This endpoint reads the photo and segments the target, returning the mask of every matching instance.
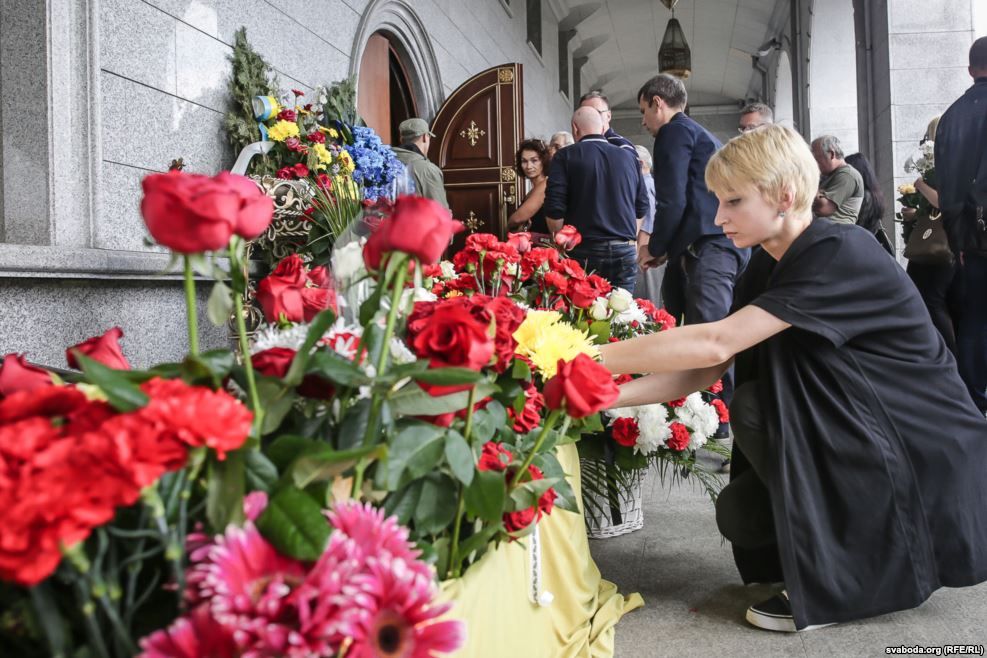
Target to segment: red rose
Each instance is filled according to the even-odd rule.
[[[174,170],[164,174],[151,174],[142,180],[144,194],[141,209],[148,230],[158,243],[180,253],[197,253],[222,249],[228,244],[233,232],[249,240],[259,236],[270,222],[273,215],[273,201],[261,192],[253,182],[243,177],[224,172],[213,178]]]
[[[708,391],[714,394],[720,394],[723,390],[723,385],[722,380],[717,380],[714,384],[709,387]]]
[[[293,166],[293,170],[296,176],[303,178],[309,176],[309,169],[304,163],[298,163]]]
[[[544,385],[544,394],[546,405],[551,409],[563,409],[572,418],[582,418],[607,408],[617,400],[620,391],[613,381],[609,370],[585,354],[580,354],[568,362],[559,359],[557,374]]]
[[[305,316],[304,300],[301,293],[308,279],[302,259],[296,254],[292,254],[280,262],[272,273],[258,283],[256,297],[268,322],[277,323],[283,314],[289,322],[301,322]]]
[[[604,278],[596,274],[591,274],[587,276],[587,281],[593,286],[596,291],[597,297],[606,296],[612,289],[612,284]]]
[[[319,131],[315,130],[307,135],[306,137],[310,142],[324,144],[326,140],[325,135]]]
[[[285,180],[295,180],[295,174],[292,168],[286,166],[279,169],[276,174],[277,178]]]
[[[566,251],[570,251],[582,242],[582,237],[576,228],[571,225],[566,225],[554,234],[554,241],[559,247]]]
[[[303,318],[305,322],[310,322],[322,311],[331,308],[336,309],[336,296],[334,291],[330,289],[313,287],[306,287],[301,290],[303,309]]]
[[[193,447],[205,445],[215,450],[219,459],[224,459],[226,452],[240,447],[245,441],[251,429],[252,415],[238,400],[224,391],[216,391],[200,386],[191,386],[179,380],[166,380],[155,378],[143,384],[141,388],[150,398],[150,402],[136,413],[150,421],[159,423],[175,434],[184,443]]]
[[[681,423],[675,422],[670,425],[672,436],[666,440],[666,445],[672,450],[680,452],[685,450],[689,445],[691,436],[688,429]]]
[[[424,264],[428,264],[438,262],[451,240],[452,236],[464,229],[463,223],[453,219],[447,209],[433,200],[415,196],[404,196],[399,198],[395,204],[391,219],[392,226],[389,234],[391,250],[401,251],[412,255]]]
[[[505,471],[508,467],[513,459],[512,453],[501,444],[489,440],[483,447],[480,458],[477,463],[477,469],[483,471]]]
[[[503,515],[503,521],[506,532],[513,534],[523,531],[535,521],[537,507],[530,507],[526,509],[508,513]]]
[[[295,111],[291,109],[283,109],[278,113],[277,118],[279,120],[293,122],[297,120],[297,115]]]
[[[260,236],[271,223],[273,216],[273,199],[264,194],[258,186],[249,178],[223,171],[213,178],[218,183],[228,186],[239,197],[239,206],[234,229],[234,233],[246,240],[252,240]]]
[[[615,441],[620,445],[627,447],[635,447],[637,438],[640,436],[640,430],[637,421],[632,418],[622,418],[615,419],[612,425],[612,435]]]
[[[251,362],[254,369],[261,374],[268,377],[283,378],[286,374],[297,352],[293,349],[281,347],[275,347],[256,353],[251,356]]]
[[[554,506],[554,502],[558,494],[551,488],[543,493],[539,498],[537,505],[523,510],[519,510],[503,515],[503,521],[507,532],[512,534],[520,532],[545,515],[550,514]],[[540,480],[544,478],[542,471],[534,464],[528,466],[528,481]],[[509,482],[513,480],[514,474],[511,468],[507,470],[507,478]]]
[[[515,247],[520,255],[527,253],[532,249],[533,245],[530,232],[519,232],[517,233],[513,233],[508,236],[509,243]]]
[[[517,432],[525,433],[539,426],[541,419],[541,411],[544,406],[544,398],[533,384],[529,383],[524,387],[525,401],[524,406],[520,414],[512,407],[508,408],[508,415],[512,422],[512,428]]]
[[[494,342],[488,333],[488,327],[477,320],[466,310],[460,306],[449,304],[444,304],[436,308],[428,323],[414,338],[411,345],[418,356],[431,359],[432,367],[455,366],[478,370],[489,364],[494,351]]]
[[[45,370],[29,364],[23,356],[11,353],[6,355],[0,368],[0,400],[16,392],[23,391],[32,391],[52,384],[51,374]]]
[[[65,350],[69,368],[81,369],[76,358],[76,352],[111,368],[119,370],[130,370],[131,366],[123,354],[118,341],[123,337],[123,331],[118,327],[114,327],[100,336],[91,338]]]
[[[302,144],[301,140],[297,137],[289,137],[284,140],[285,147],[290,151],[299,153],[303,153],[307,151],[307,147]],[[295,167],[297,170],[297,163]]]
[[[720,399],[714,399],[711,403],[714,408],[716,409],[720,423],[726,423],[730,421],[729,409],[724,401]]]

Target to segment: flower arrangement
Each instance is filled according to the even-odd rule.
[[[393,187],[395,179],[404,174],[404,165],[399,161],[390,148],[382,143],[378,135],[369,127],[353,125],[350,129],[352,140],[347,147],[355,162],[354,180],[363,186],[364,199],[372,202],[381,197],[394,197]]]

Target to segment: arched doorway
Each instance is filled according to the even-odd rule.
[[[385,31],[378,31],[369,37],[361,59],[358,78],[357,107],[360,114],[369,127],[375,130],[385,144],[397,144],[399,140],[398,125],[407,118],[419,116],[418,108],[412,88],[408,69],[395,46],[394,38]]]

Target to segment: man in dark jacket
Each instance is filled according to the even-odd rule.
[[[945,112],[940,120],[935,139],[935,162],[941,208],[953,251],[959,258],[957,281],[960,297],[957,322],[957,357],[960,374],[980,412],[987,412],[987,306],[984,299],[987,294],[987,176],[987,51],[987,36],[974,41],[969,54],[969,72],[975,84]]]
[[[638,93],[639,108],[642,114],[642,125],[655,137],[653,174],[656,206],[653,232],[648,240],[646,252],[643,247],[638,257],[643,268],[654,267],[668,260],[668,267],[662,284],[662,298],[669,313],[688,324],[717,321],[727,316],[732,304],[734,284],[749,259],[750,250],[737,248],[714,223],[718,208],[717,198],[707,189],[704,176],[708,160],[721,145],[715,136],[683,113],[687,103],[687,92],[680,79],[664,74],[660,74],[647,81]],[[729,404],[733,391],[732,371],[723,377],[723,401]]]
[[[396,156],[406,167],[415,184],[417,195],[435,200],[447,208],[449,207],[444,187],[444,179],[441,169],[426,158],[433,135],[430,131],[427,122],[419,118],[412,118],[404,121],[399,125],[401,147],[391,147]]]

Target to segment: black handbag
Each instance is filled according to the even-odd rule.
[[[904,257],[911,262],[927,265],[947,265],[953,263],[953,255],[949,245],[948,235],[943,224],[941,213],[937,212],[919,212],[916,218],[904,250]]]

